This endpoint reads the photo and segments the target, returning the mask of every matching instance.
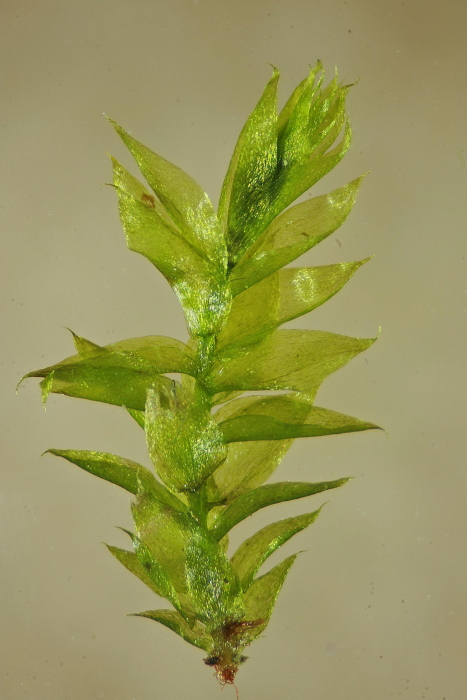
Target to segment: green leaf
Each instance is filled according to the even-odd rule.
[[[280,482],[264,485],[243,494],[233,501],[217,518],[211,531],[214,538],[218,541],[237,524],[260,509],[281,502],[305,497],[338,487],[348,482],[350,478],[344,478],[331,481],[314,483],[300,482]]]
[[[226,461],[216,469],[211,477],[215,486],[209,497],[209,501],[227,504],[246,491],[261,485],[270,477],[282,460],[292,444],[293,440],[274,440],[270,441],[254,441],[229,443]]]
[[[244,595],[246,618],[250,620],[257,620],[262,622],[249,630],[246,630],[244,636],[244,642],[248,643],[252,641],[262,634],[268,623],[271,615],[278,595],[281,589],[287,575],[298,554],[291,555],[267,573],[260,577],[255,579]]]
[[[257,342],[273,330],[284,323],[309,312],[321,305],[338,292],[352,276],[358,268],[371,258],[359,261],[317,267],[287,268],[277,271],[235,297],[232,306],[228,321],[218,338],[217,349],[222,349],[229,345],[245,345]]]
[[[271,197],[269,190],[273,181],[277,166],[277,88],[279,73],[275,68],[272,77],[268,83],[259,102],[248,119],[239,137],[222,190],[219,211],[220,218],[227,219],[227,237],[229,244],[229,259],[235,262],[257,236],[256,221],[263,211],[268,207]]]
[[[162,502],[178,510],[186,510],[184,504],[173,494],[156,480],[153,474],[143,466],[135,462],[109,453],[101,452],[77,450],[66,450],[50,449],[45,452],[64,458],[88,472],[119,486],[136,495],[142,484],[156,498]]]
[[[273,220],[258,238],[256,242],[245,254],[231,272],[231,288],[234,296],[291,262],[326,238],[342,225],[353,207],[360,184],[363,179],[363,175],[345,186],[326,195],[319,196],[289,208]]]
[[[226,457],[227,453],[221,430],[205,406],[195,401],[192,393],[174,382],[169,389],[148,389],[145,420],[148,449],[157,472],[161,478],[173,491],[192,491],[198,489],[206,479]]]
[[[125,232],[129,249],[142,254],[163,274],[176,293],[183,307],[190,332],[193,336],[211,334],[222,326],[230,305],[230,290],[226,282],[224,266],[206,259],[190,238],[186,239],[169,219],[164,217],[156,200],[133,176],[114,160],[114,184],[118,195],[120,215]]]
[[[103,402],[144,411],[147,390],[150,385],[171,386],[170,380],[160,374],[170,372],[193,371],[193,360],[185,345],[177,340],[160,336],[149,336],[145,338],[130,339],[102,347],[92,344],[92,348],[80,354],[69,357],[54,365],[28,373],[23,379],[29,377],[45,377],[41,385],[45,398],[50,391],[70,396]],[[90,341],[75,336],[75,343],[91,345]]]
[[[363,431],[371,429],[380,429],[377,425],[330,410],[313,406],[307,401],[301,401],[292,395],[268,397],[249,397],[237,400],[238,404],[238,413],[230,418],[219,423],[227,443],[260,440],[278,440],[293,439],[301,437],[313,437]]]
[[[155,501],[148,492],[141,491],[132,509],[138,539],[150,555],[152,561],[156,562],[167,574],[177,594],[184,612],[192,610],[195,616],[209,627],[217,625],[226,617],[237,617],[241,612],[241,591],[237,576],[219,544],[196,519],[185,513],[179,512]],[[135,553],[140,558],[139,550]]]
[[[212,638],[206,633],[204,628],[199,622],[195,622],[194,626],[190,627],[186,620],[177,612],[170,610],[161,609],[157,610],[149,610],[144,612],[132,614],[132,616],[143,617],[154,620],[160,623],[173,631],[191,644],[197,647],[205,650],[209,652],[212,645]]]
[[[136,140],[114,121],[110,119],[110,122],[135,159],[142,173],[177,227],[183,237],[197,250],[221,269],[226,269],[227,258],[225,244],[220,225],[212,205],[207,195],[193,179],[179,168],[158,155]]]
[[[155,593],[161,597],[165,597],[164,589],[159,586],[153,581],[148,572],[140,562],[134,552],[125,550],[106,544],[106,546],[112,555],[129,571],[137,577]]]
[[[277,549],[294,535],[307,527],[315,521],[321,510],[321,508],[313,512],[284,519],[266,526],[242,543],[233,556],[231,562],[239,577],[243,590],[248,588],[263,562]]]
[[[253,345],[237,348],[228,348],[217,355],[210,375],[207,381],[212,392],[243,390],[287,389],[307,392],[310,396],[314,395],[325,378],[347,363],[354,357],[372,345],[376,338],[365,339],[353,338],[322,331],[276,330],[263,340]]]

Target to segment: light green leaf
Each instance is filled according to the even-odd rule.
[[[221,431],[205,406],[196,402],[191,392],[174,382],[169,389],[148,389],[145,419],[145,425],[148,449],[159,477],[173,490],[180,491],[192,491],[198,489],[206,479],[226,457],[227,452]]]
[[[321,510],[321,508],[313,512],[284,519],[266,526],[242,543],[233,556],[231,562],[239,577],[243,590],[248,588],[263,562],[277,549],[294,535],[307,527],[315,521]]]
[[[219,423],[227,443],[260,440],[280,440],[331,435],[374,429],[380,429],[377,425],[327,409],[312,406],[308,401],[302,401],[292,396],[283,395],[270,397],[249,397],[237,400],[239,405],[237,414]]]
[[[125,550],[106,544],[106,546],[112,555],[125,566],[125,568],[137,577],[155,593],[161,597],[165,597],[164,589],[156,585],[149,575],[148,572],[140,562],[134,552]]]
[[[273,330],[284,323],[309,312],[318,307],[339,291],[352,276],[358,268],[371,258],[359,261],[316,267],[292,268],[281,269],[241,293],[234,298],[228,321],[218,338],[217,348],[220,350],[229,345],[245,345],[257,342]]]
[[[223,185],[219,208],[219,218],[226,223],[229,252],[229,260],[235,262],[252,242],[257,234],[255,223],[259,213],[267,207],[270,200],[268,190],[273,180],[277,165],[277,88],[279,73],[275,68],[273,74],[266,87],[260,100],[245,124],[239,138]]]
[[[209,501],[227,504],[246,491],[261,485],[270,477],[282,460],[292,444],[293,440],[273,440],[271,441],[254,441],[230,443],[228,446],[227,457],[224,463],[215,470],[212,477],[215,487],[210,494]]]
[[[244,595],[246,615],[246,619],[261,621],[257,626],[245,631],[244,636],[244,643],[248,643],[252,641],[262,634],[268,623],[273,610],[278,595],[281,589],[287,575],[298,554],[291,555],[267,573],[253,581],[251,585]]]
[[[314,85],[316,76],[322,69],[322,63],[318,60],[315,67],[310,69],[309,75],[297,86],[281,111],[278,120],[278,125],[279,141],[281,141],[286,127],[292,114],[294,111],[297,104],[307,88],[311,85]],[[323,76],[321,76],[315,88],[315,92],[321,85],[323,80]]]
[[[190,239],[186,240],[175,226],[165,218],[158,208],[157,202],[137,180],[114,160],[114,182],[119,200],[120,215],[127,239],[127,244],[130,249],[143,255],[163,274],[176,293],[183,307],[190,332],[193,336],[211,334],[221,327],[230,305],[230,290],[227,284],[223,265],[216,264],[205,258],[200,250],[196,248]]]
[[[131,615],[138,617],[143,617],[154,620],[160,623],[173,631],[191,644],[199,648],[209,651],[212,646],[212,638],[205,632],[205,628],[198,622],[195,622],[194,626],[190,627],[186,620],[177,612],[172,610],[158,609],[160,610],[151,610]]]
[[[132,461],[109,453],[79,450],[66,450],[50,449],[45,452],[64,458],[88,472],[119,486],[136,495],[142,484],[146,490],[150,491],[154,497],[176,509],[186,511],[185,506],[179,499],[155,479],[154,475],[142,465]]]
[[[207,195],[193,179],[179,168],[158,155],[136,140],[114,121],[109,120],[135,159],[142,173],[184,238],[197,250],[204,256],[209,259],[220,269],[226,269],[227,258],[225,244],[220,225],[215,212]]]
[[[354,357],[372,345],[376,338],[366,339],[353,338],[322,331],[276,330],[263,340],[255,344],[244,347],[227,348],[217,355],[210,375],[207,380],[212,393],[220,391],[282,389],[305,391],[310,395],[314,395],[325,378],[347,363]]]
[[[341,226],[349,214],[355,202],[363,176],[326,195],[319,196],[289,208],[272,221],[238,263],[231,271],[231,288],[234,296],[291,262],[330,235]]]
[[[237,524],[260,509],[281,502],[305,497],[338,487],[348,482],[350,478],[343,478],[331,481],[314,483],[300,482],[280,482],[264,485],[243,494],[234,500],[217,518],[211,531],[212,536],[218,541]]]

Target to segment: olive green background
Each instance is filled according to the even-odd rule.
[[[1,605],[0,697],[4,700],[188,700],[235,697],[232,687],[221,692],[198,651],[158,624],[125,615],[162,604],[109,555],[101,541],[126,546],[126,537],[113,526],[130,526],[127,494],[42,451],[50,447],[104,450],[149,463],[140,429],[118,408],[52,395],[44,413],[35,379],[26,381],[15,397],[15,383],[25,372],[57,361],[74,352],[66,326],[100,344],[134,336],[161,334],[187,338],[181,310],[168,285],[146,260],[126,250],[113,190],[102,186],[112,175],[106,151],[133,165],[102,113],[111,115],[146,144],[193,175],[215,201],[240,128],[259,97],[274,64],[282,71],[280,94],[284,100],[318,57],[331,75],[336,64],[344,81],[357,82],[347,101],[355,139],[345,160],[312,191],[322,194],[369,170],[351,217],[337,233],[301,259],[300,264],[324,264],[376,255],[335,298],[307,317],[288,325],[370,337],[383,329],[376,345],[325,382],[316,403],[381,424],[387,431],[297,441],[276,475],[279,479],[318,480],[353,475],[355,479],[340,490],[259,513],[236,529],[235,543],[269,521],[309,510],[330,499],[316,524],[290,542],[271,561],[297,550],[305,550],[292,569],[264,638],[255,643],[238,677],[241,700],[419,700],[463,700],[466,690],[466,411],[465,328],[467,304],[466,261],[466,6],[464,1],[408,0],[3,0],[0,4],[2,98],[1,225],[2,342]]]

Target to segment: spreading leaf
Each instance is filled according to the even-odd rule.
[[[377,425],[330,410],[311,405],[306,401],[302,401],[292,396],[285,395],[270,397],[249,397],[237,400],[240,405],[237,414],[219,424],[227,443],[262,440],[280,440],[293,439],[301,437],[314,437],[360,431],[380,428]]]
[[[285,389],[303,391],[310,395],[314,395],[325,378],[347,363],[354,357],[371,346],[376,338],[365,339],[355,338],[322,331],[276,330],[264,339],[252,345],[241,347],[226,348],[217,355],[208,381],[213,392],[232,390],[246,390]]]
[[[189,643],[204,650],[209,651],[212,644],[212,638],[205,632],[205,628],[198,622],[194,623],[192,628],[187,622],[178,612],[170,610],[160,609],[158,610],[149,610],[144,612],[132,614],[137,617],[143,617],[154,620],[169,628]]]
[[[130,339],[103,347],[92,344],[92,348],[70,357],[54,365],[28,373],[25,377],[45,377],[41,385],[43,394],[50,391],[75,397],[98,401],[144,411],[147,390],[150,385],[171,386],[170,380],[160,375],[171,372],[193,371],[193,360],[184,344],[177,340],[158,336],[150,336],[145,338]],[[75,343],[91,345],[88,341],[75,335]]]
[[[78,450],[66,450],[50,449],[45,452],[61,457],[78,466],[88,472],[119,486],[136,495],[142,484],[145,489],[151,492],[154,497],[173,508],[180,510],[186,510],[184,504],[173,494],[155,479],[154,475],[142,465],[132,461],[109,453]]]
[[[266,526],[242,543],[233,556],[231,562],[239,577],[243,589],[247,590],[263,562],[277,549],[294,535],[307,527],[315,521],[321,510],[321,508],[313,512],[284,519]]]
[[[363,177],[360,177],[347,185],[328,194],[316,197],[289,208],[274,219],[231,271],[231,288],[234,296],[288,264],[329,236],[340,227],[349,214],[355,202],[358,190]]]
[[[344,478],[331,481],[314,483],[300,482],[280,482],[264,485],[243,494],[234,500],[217,518],[211,532],[214,538],[219,540],[237,524],[260,509],[278,503],[305,497],[338,487],[348,482],[350,478]]]
[[[217,345],[218,351],[229,345],[245,345],[257,342],[273,330],[284,323],[309,312],[322,304],[339,291],[361,265],[367,262],[368,258],[362,261],[317,267],[301,268],[286,268],[278,271],[249,288],[234,298],[227,325],[219,335]]]

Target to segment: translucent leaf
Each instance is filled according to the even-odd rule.
[[[179,168],[158,155],[136,140],[114,121],[109,120],[135,159],[142,173],[185,239],[197,250],[216,264],[219,268],[225,270],[227,261],[225,243],[217,216],[207,195],[193,179]]]
[[[371,429],[380,429],[377,425],[343,414],[331,410],[312,406],[308,401],[301,401],[293,396],[274,396],[272,397],[250,397],[250,402],[239,398],[239,409],[238,414],[224,421],[220,422],[219,426],[222,430],[226,442],[240,442],[254,440],[278,440],[293,439],[301,437],[313,437],[363,431]]]
[[[278,595],[281,589],[287,575],[298,554],[294,554],[276,566],[270,571],[259,578],[255,579],[244,595],[246,615],[247,619],[262,621],[257,626],[253,627],[249,630],[245,630],[244,638],[244,642],[248,643],[262,634],[268,623],[271,615]]]
[[[222,190],[219,211],[220,218],[227,219],[227,235],[230,260],[235,262],[241,254],[251,243],[257,233],[254,226],[259,213],[266,209],[271,198],[267,191],[273,181],[277,165],[277,88],[279,73],[274,69],[273,75],[266,87],[260,100],[244,126],[236,146]]]
[[[206,479],[226,457],[227,452],[221,431],[205,406],[195,401],[192,393],[174,382],[169,389],[148,389],[145,420],[148,449],[157,472],[161,478],[171,489],[179,491],[192,491],[198,489]]]
[[[243,390],[288,389],[315,393],[325,378],[347,363],[354,357],[372,345],[376,338],[366,339],[353,338],[322,331],[277,330],[258,343],[241,348],[227,348],[216,357],[208,382],[212,392]]]
[[[116,559],[122,563],[125,568],[137,577],[155,593],[161,597],[164,597],[164,591],[156,585],[149,575],[148,572],[140,562],[135,553],[106,544],[107,548]]]
[[[160,374],[180,371],[180,367],[192,371],[192,358],[183,350],[184,344],[177,340],[158,336],[150,336],[146,338],[130,339],[102,347],[92,344],[93,348],[81,354],[69,357],[54,365],[28,373],[25,377],[44,377],[41,387],[53,392],[127,407],[144,411],[147,388],[156,383],[162,386],[172,383]],[[75,336],[75,342],[90,343],[84,339]]]
[[[315,521],[321,510],[321,508],[313,512],[284,519],[266,526],[242,543],[233,556],[231,562],[239,577],[243,589],[246,590],[250,585],[253,579],[263,562],[277,549],[294,535],[307,527]]]
[[[212,646],[212,638],[206,634],[204,627],[197,621],[192,628],[183,617],[178,612],[170,610],[161,609],[159,610],[149,610],[144,612],[132,614],[137,617],[143,617],[154,620],[169,628],[189,643],[204,650],[209,651]]]
[[[309,496],[338,487],[348,482],[349,477],[336,480],[316,483],[298,482],[280,482],[264,485],[243,494],[234,500],[218,517],[211,531],[214,538],[219,540],[237,524],[260,509],[277,503]]]
[[[114,182],[119,200],[120,217],[126,234],[127,244],[130,249],[143,255],[163,274],[176,293],[183,307],[190,332],[193,336],[213,333],[222,326],[230,304],[230,291],[227,285],[224,268],[206,259],[190,240],[185,240],[178,229],[159,212],[154,197],[127,171],[114,160]]]
[[[248,344],[257,342],[270,332],[282,324],[311,311],[322,304],[339,291],[361,265],[367,262],[368,258],[361,261],[316,267],[294,268],[287,268],[279,270],[238,295],[234,299],[227,324],[218,337],[217,349],[221,349],[230,344]]]
[[[310,84],[314,85],[316,76],[322,69],[322,63],[318,59],[316,66],[310,70],[309,74],[294,90],[280,113],[278,121],[278,125],[279,141],[281,141],[284,131],[296,106],[303,94]],[[321,77],[315,88],[316,91],[321,85],[323,77]]]
[[[66,450],[50,449],[45,452],[61,457],[78,466],[88,472],[119,486],[136,495],[142,485],[163,503],[179,510],[186,510],[184,504],[174,495],[158,482],[150,471],[140,464],[109,453],[78,450]]]
[[[255,441],[231,443],[228,446],[227,457],[224,463],[218,467],[212,476],[216,489],[211,493],[209,501],[228,504],[239,495],[252,488],[259,486],[268,479],[280,463],[292,444],[293,440],[275,440],[271,441]]]
[[[200,523],[188,514],[182,513],[163,505],[151,498],[150,494],[142,491],[132,508],[138,539],[145,547],[154,562],[158,563],[166,572],[176,591],[184,611],[192,608],[196,617],[209,626],[218,624],[221,618],[240,615],[241,592],[236,575],[220,546]],[[210,590],[209,601],[206,593],[206,586]]]
[[[345,220],[353,207],[359,187],[363,177],[360,177],[347,185],[328,194],[313,198],[288,209],[273,220],[263,232],[256,242],[245,254],[231,272],[231,282],[232,294],[236,295],[291,262],[334,232]]]
[[[182,592],[177,591],[170,575],[170,569],[164,565],[142,539],[135,535],[132,535],[132,539],[136,557],[159,593],[160,596],[170,601],[174,607],[188,619],[192,619],[194,614],[189,601],[185,599]]]

